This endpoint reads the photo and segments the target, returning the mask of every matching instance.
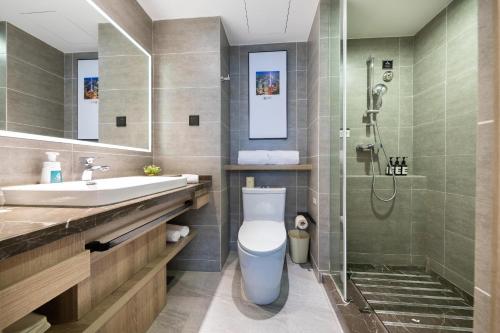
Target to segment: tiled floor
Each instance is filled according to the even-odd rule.
[[[169,288],[166,306],[153,324],[148,333],[170,332],[239,333],[257,333],[264,332],[279,333],[283,332],[312,333],[333,333],[342,332],[337,318],[328,300],[325,290],[317,281],[313,273],[312,269],[294,264],[287,257],[287,264],[283,275],[282,290],[279,299],[271,305],[263,306],[258,306],[244,300],[241,294],[241,276],[236,253],[231,253],[223,271],[219,273],[205,272],[175,272],[176,279]],[[169,272],[169,276],[175,273]]]

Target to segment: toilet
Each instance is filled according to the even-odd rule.
[[[286,188],[242,188],[244,220],[239,230],[238,237],[238,253],[242,276],[243,292],[248,300],[258,305],[270,304],[279,297],[287,240],[284,220]]]

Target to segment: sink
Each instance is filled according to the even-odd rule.
[[[108,205],[152,194],[186,186],[187,184],[187,179],[183,177],[157,177],[136,176],[132,177],[126,177],[102,179],[95,180],[92,185],[84,181],[77,181],[49,184],[11,186],[2,188],[6,205],[49,206],[73,206],[86,207]]]

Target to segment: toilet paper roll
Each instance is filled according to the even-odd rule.
[[[302,215],[297,215],[295,219],[295,226],[297,229],[306,230],[309,224],[306,218]]]

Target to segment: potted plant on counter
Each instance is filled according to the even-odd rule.
[[[161,168],[155,165],[147,165],[149,166],[145,166],[143,169],[146,176],[159,176],[162,170],[161,169]]]

